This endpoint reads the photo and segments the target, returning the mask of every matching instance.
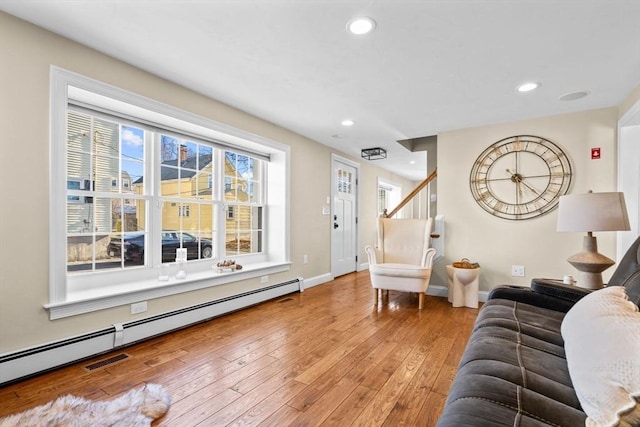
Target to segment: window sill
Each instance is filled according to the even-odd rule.
[[[264,262],[245,266],[242,270],[232,272],[226,271],[219,273],[215,270],[190,274],[184,279],[178,279],[171,277],[168,281],[150,280],[139,282],[121,283],[105,288],[73,292],[67,296],[67,301],[56,303],[45,304],[44,306],[49,312],[50,320],[54,320],[137,302],[145,300],[163,297],[249,279],[268,274],[273,274],[290,270],[290,262]]]

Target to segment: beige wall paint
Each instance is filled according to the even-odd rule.
[[[112,324],[126,322],[141,316],[131,316],[127,306],[51,321],[42,305],[48,302],[49,234],[49,75],[51,64],[80,74],[285,144],[291,147],[291,271],[270,276],[270,283],[277,283],[297,277],[311,278],[330,274],[330,216],[321,214],[330,193],[331,150],[325,146],[140,70],[11,16],[0,12],[0,127],[2,134],[0,165],[0,233],[3,243],[0,247],[0,354],[100,329]],[[170,311],[224,296],[265,286],[255,279],[149,301],[146,316]],[[362,160],[361,165],[361,211],[365,220],[361,223],[360,244],[360,260],[365,259],[364,246],[372,242],[371,233],[376,206],[376,184],[378,174],[402,183],[411,191],[410,183]],[[309,264],[302,264],[302,254],[309,255]]]
[[[504,220],[486,213],[473,200],[469,187],[469,173],[473,163],[482,150],[494,142],[507,137],[522,134],[542,136],[560,145],[569,155],[574,174],[569,193],[583,193],[590,189],[595,192],[616,190],[616,160],[615,141],[618,111],[616,107],[582,112],[442,133],[438,137],[438,212],[446,216],[446,258],[437,263],[431,284],[444,284],[446,279],[444,268],[446,264],[466,256],[482,264],[481,289],[488,290],[500,284],[528,285],[531,279],[537,277],[560,278],[566,274],[578,275],[565,259],[580,250],[583,236],[579,233],[556,233],[557,210],[537,218],[519,221]],[[596,233],[600,252],[611,258],[615,257],[615,233]],[[511,265],[525,265],[526,278],[511,277]],[[601,147],[603,157],[599,160],[590,160],[591,147]],[[614,268],[602,274],[606,281]]]

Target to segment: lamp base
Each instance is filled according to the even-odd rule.
[[[597,245],[596,236],[588,235],[583,238],[583,246],[582,251],[568,258],[567,261],[579,271],[577,286],[588,289],[599,289],[603,287],[603,282],[601,272],[615,264],[613,260],[597,252]]]

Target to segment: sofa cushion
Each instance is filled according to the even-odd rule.
[[[569,373],[581,405],[588,417],[587,426],[640,425],[640,405],[636,399],[640,399],[640,313],[637,306],[628,300],[624,288],[619,286],[613,286],[596,291],[581,299],[566,315],[562,323],[561,331],[564,339]]]
[[[499,425],[540,426],[545,425],[568,426],[584,425],[586,417],[573,389],[565,357],[560,330],[564,313],[507,300],[495,299],[485,303],[478,316],[473,331],[463,355],[442,416],[439,421],[438,426],[464,426]]]

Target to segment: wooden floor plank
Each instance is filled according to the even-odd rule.
[[[306,385],[292,380],[283,385],[282,387],[254,406],[232,422],[229,426],[256,426],[263,422],[275,413],[290,399],[306,387]]]
[[[478,309],[454,308],[443,298],[426,296],[424,310],[417,310],[418,302],[416,295],[391,291],[376,307],[367,271],[342,276],[331,282],[213,319],[100,356],[0,388],[0,417],[41,405],[65,393],[98,400],[113,398],[146,383],[160,383],[172,396],[172,406],[165,417],[155,422],[152,426],[286,426],[409,425],[433,426],[440,415],[454,374],[477,315]],[[83,366],[123,352],[131,356],[120,362],[89,372]]]
[[[406,388],[399,397],[396,403],[383,424],[389,426],[408,426],[417,424],[419,417],[419,413],[438,375],[437,367],[441,366],[444,360],[447,356],[453,344],[454,340],[450,338],[443,337],[439,337],[433,342],[433,346],[429,348],[428,352],[418,371]]]
[[[324,427],[334,426],[339,427],[351,425],[373,398],[378,391],[362,386],[357,386],[346,398],[330,415],[321,425]]]
[[[400,396],[416,374],[427,356],[428,346],[424,345],[420,345],[413,348],[385,383],[369,404],[364,409],[360,415],[353,423],[354,426],[367,426],[382,425],[396,404]]]

